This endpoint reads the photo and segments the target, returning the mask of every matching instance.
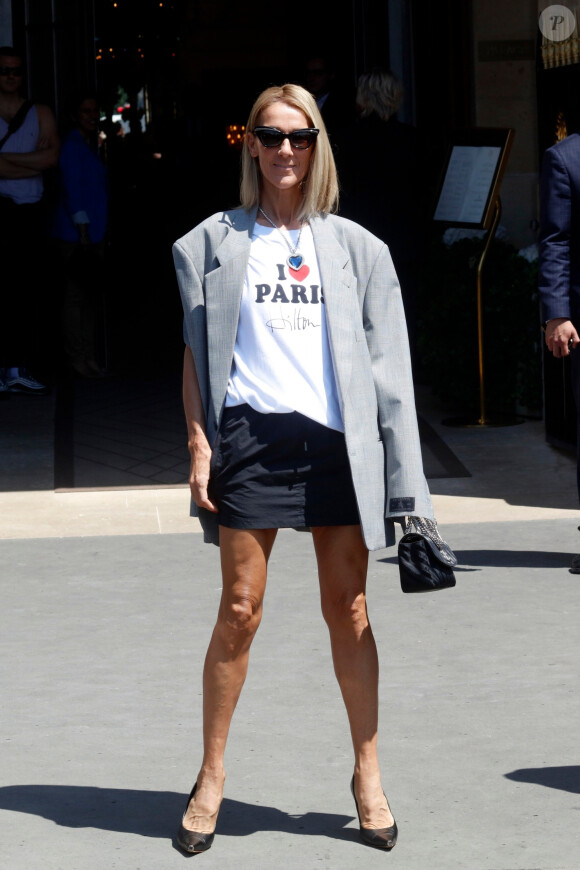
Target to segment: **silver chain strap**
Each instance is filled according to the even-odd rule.
[[[403,533],[415,532],[422,535],[432,541],[439,551],[443,559],[451,566],[457,565],[457,558],[450,547],[442,538],[438,530],[436,520],[432,520],[427,518],[414,516],[405,516],[402,521],[402,525]]]

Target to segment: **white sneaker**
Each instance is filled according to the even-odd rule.
[[[42,384],[34,378],[29,375],[26,371],[21,369],[17,377],[7,377],[6,382],[7,391],[11,392],[22,393],[32,395],[45,395],[48,391],[48,387]]]

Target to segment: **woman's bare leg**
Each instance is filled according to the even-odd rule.
[[[204,833],[213,832],[222,797],[225,778],[224,755],[231,720],[246,677],[250,647],[260,622],[267,575],[267,564],[276,535],[276,530],[235,530],[220,526],[220,551],[223,580],[223,589],[217,620],[206,656],[203,677],[203,720],[204,756],[198,777],[195,797],[190,803],[183,824],[186,829]]]
[[[378,705],[378,657],[366,606],[366,580],[368,564],[368,552],[359,526],[341,526],[337,527],[317,527],[312,530],[317,559],[321,594],[322,612],[329,629],[334,667],[348,715],[355,757],[355,791],[363,827],[382,828],[393,825],[393,819],[382,790],[377,751]]]

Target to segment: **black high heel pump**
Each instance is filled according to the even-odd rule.
[[[215,833],[204,833],[188,830],[183,825],[183,819],[184,819],[191,800],[195,794],[197,787],[196,781],[188,798],[183,818],[176,837],[177,843],[184,852],[191,854],[207,851],[211,846],[214,839]]]
[[[396,822],[390,827],[379,829],[366,828],[362,826],[358,804],[355,793],[354,786],[354,775],[353,775],[350,786],[355,803],[359,824],[360,839],[367,845],[389,851],[396,845],[398,834],[398,830]]]

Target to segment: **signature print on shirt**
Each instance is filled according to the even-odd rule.
[[[314,322],[302,314],[300,309],[294,311],[287,315],[280,308],[280,316],[269,320],[265,323],[272,331],[290,329],[291,331],[300,330],[304,330],[310,327],[319,328],[321,324]]]

